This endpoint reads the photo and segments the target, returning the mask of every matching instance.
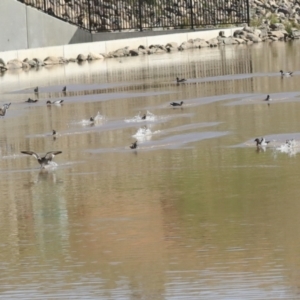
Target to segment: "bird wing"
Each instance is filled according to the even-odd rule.
[[[10,107],[11,103],[7,103],[3,105],[2,110],[3,108],[8,109]]]
[[[40,158],[40,156],[36,153],[32,151],[21,151],[21,153],[29,155],[31,155],[37,159],[38,161]]]
[[[55,156],[56,155],[63,153],[62,152],[62,151],[49,151],[51,152],[47,152],[45,156],[43,157],[49,160],[52,160]]]

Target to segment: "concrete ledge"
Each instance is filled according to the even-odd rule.
[[[41,48],[37,48],[13,51],[0,52],[0,57],[6,62],[12,59],[18,58],[19,60],[38,58],[42,60],[49,56],[63,57],[67,59],[76,58],[78,54],[82,54],[87,55],[91,52],[100,53],[108,53],[127,46],[131,49],[137,48],[141,45],[148,47],[153,44],[160,44],[165,45],[170,42],[177,42],[178,45],[191,39],[200,38],[207,40],[218,36],[220,29],[216,30],[203,31],[183,33],[176,33],[171,35],[151,36],[140,38],[123,39],[111,41],[93,42],[81,44],[75,44],[60,46]],[[223,29],[226,36],[232,35],[234,31],[241,28],[237,28]]]

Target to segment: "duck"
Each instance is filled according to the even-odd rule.
[[[292,72],[283,72],[283,70],[280,70],[281,76],[290,76],[294,73]]]
[[[56,100],[52,102],[49,100],[45,103],[48,105],[53,105],[51,104],[55,105],[59,105],[63,103],[65,101],[62,99],[58,100]]]
[[[139,141],[136,141],[130,145],[131,150],[132,149],[136,149],[137,147],[137,142]]]
[[[271,95],[267,95],[266,99],[263,100],[266,101],[272,101],[272,100],[270,96]]]
[[[42,157],[35,152],[33,151],[21,151],[21,153],[25,154],[30,155],[36,158],[41,167],[41,168],[45,168],[50,165],[51,165],[52,159],[57,155],[62,153],[62,151],[52,151],[48,152],[43,156]]]
[[[140,118],[143,120],[147,119],[146,118],[146,114],[145,114]]]
[[[34,99],[36,100],[29,98],[24,102],[31,103],[35,103],[39,100],[38,99]]]
[[[185,102],[181,101],[180,103],[176,102],[171,102],[170,105],[174,107],[177,106],[183,106],[181,105]]]
[[[256,146],[259,148],[260,147],[266,147],[270,142],[271,141],[266,141],[265,138],[260,138],[262,139],[256,138],[254,141],[256,142]]]
[[[6,112],[6,110],[10,107],[11,103],[7,103],[3,105],[1,109],[0,107],[0,116],[5,116]]]
[[[176,79],[177,83],[180,83],[188,81],[184,78],[181,78],[181,79],[177,77]]]
[[[90,117],[89,121],[92,122],[94,122],[96,120],[92,117]]]
[[[38,85],[35,89],[34,87],[34,92],[37,93],[39,92],[39,88]]]
[[[64,86],[62,90],[62,92],[67,92],[67,86]]]

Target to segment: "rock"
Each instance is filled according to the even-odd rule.
[[[238,38],[234,38],[237,43],[240,44],[244,44],[245,42],[245,40],[243,39]]]
[[[45,64],[41,59],[37,58],[33,58],[34,61],[36,62],[37,66],[44,66]]]
[[[33,60],[26,60],[28,61],[23,61],[23,63],[27,63],[29,66],[33,68],[37,66],[37,62]]]
[[[219,33],[219,37],[221,37],[225,38],[225,32],[224,31],[220,31]]]
[[[129,52],[131,56],[138,56],[139,54],[139,50],[137,49],[131,49]]]
[[[181,51],[189,49],[194,48],[194,46],[192,42],[184,42],[179,46],[178,50]]]
[[[247,39],[255,43],[263,41],[260,39],[262,38],[260,38],[254,34],[252,33],[247,33],[246,38]]]
[[[104,59],[104,58],[101,54],[95,53],[89,53],[87,59],[88,60],[95,60]]]
[[[220,42],[216,39],[218,38],[213,38],[207,41],[207,42],[209,45],[209,47],[217,47],[219,43]]]
[[[274,37],[278,39],[283,39],[285,35],[284,34],[282,31],[272,31],[269,33],[269,37]]]
[[[139,54],[146,55],[148,53],[146,49],[138,49]]]
[[[235,39],[231,37],[228,37],[223,39],[223,43],[226,45],[237,44],[238,43]]]
[[[178,43],[174,42],[169,42],[171,43],[167,43],[165,47],[177,49],[178,47]]]
[[[46,65],[48,65],[61,64],[65,62],[61,59],[63,58],[52,56],[48,56],[50,57],[45,58],[44,63]]]
[[[27,62],[22,62],[22,68],[25,70],[29,70],[31,67],[31,65]]]
[[[14,59],[7,62],[7,67],[9,70],[14,69],[19,69],[23,68],[23,62],[17,59]]]
[[[87,57],[85,55],[81,54],[79,54],[76,59],[76,60],[80,62],[88,60],[87,59]]]

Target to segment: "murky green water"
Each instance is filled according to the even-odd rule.
[[[297,144],[300,140],[300,130],[299,41],[291,44],[279,43],[208,49],[145,57],[125,58],[81,65],[73,64],[23,72],[7,73],[0,78],[1,103],[12,102],[6,116],[0,120],[0,186],[1,190],[0,213],[0,299],[299,299],[300,244],[299,157]],[[38,163],[33,157],[21,154],[24,149],[42,154],[56,149],[63,152],[54,159],[58,166],[47,171],[40,171]],[[263,136],[272,141],[265,151],[257,151],[253,139]],[[292,149],[277,149],[292,137],[297,141]],[[45,106],[48,99],[65,99],[62,106]],[[279,75],[279,69],[293,70],[295,76],[283,78]],[[90,125],[88,120],[99,112],[103,119]],[[173,101],[184,101],[182,108],[174,109],[168,104]],[[188,78],[186,83],[178,85],[174,81],[177,76]],[[40,99],[36,104],[25,103],[28,97]],[[274,99],[269,106],[264,100],[268,93]],[[138,147],[135,151],[128,147],[138,139]],[[145,121],[139,120],[138,114],[148,113]],[[37,85],[41,89],[37,96],[32,91]],[[55,139],[51,134],[52,128],[59,132]],[[66,95],[60,91],[66,84],[68,89]]]

